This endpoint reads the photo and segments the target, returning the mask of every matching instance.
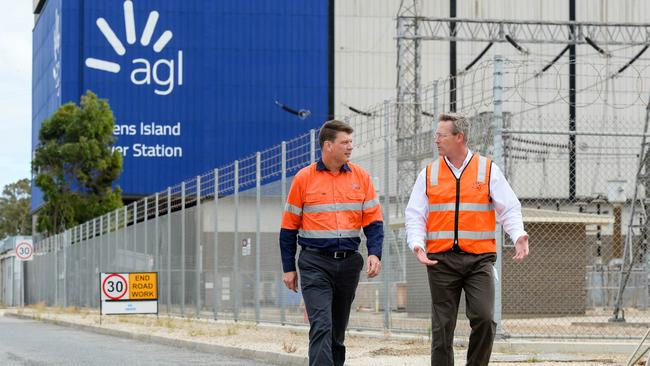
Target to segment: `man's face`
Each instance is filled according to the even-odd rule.
[[[352,139],[352,135],[345,132],[337,132],[336,138],[334,142],[329,141],[325,141],[325,148],[330,155],[330,157],[338,163],[342,164],[348,162],[351,156],[353,148]]]
[[[461,133],[454,135],[453,132],[453,121],[439,121],[435,134],[435,142],[438,149],[439,155],[444,156],[448,156],[458,151],[463,146],[464,142],[464,137]]]

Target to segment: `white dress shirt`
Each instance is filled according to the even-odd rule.
[[[498,166],[492,162],[490,177],[489,192],[496,212],[498,221],[514,243],[522,236],[527,234],[524,230],[521,209],[521,204]],[[426,226],[429,202],[426,192],[426,168],[424,168],[418,176],[413,188],[405,213],[405,222],[408,246],[413,252],[417,246],[426,251],[425,240],[427,231]],[[473,153],[468,149],[467,155],[461,167],[457,168],[445,157],[446,162],[451,168],[454,175],[458,178],[467,165]]]

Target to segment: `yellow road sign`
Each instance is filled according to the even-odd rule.
[[[129,273],[129,299],[133,300],[148,299],[154,300],[157,299],[157,272],[137,272],[135,273]]]

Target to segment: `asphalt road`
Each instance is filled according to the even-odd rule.
[[[101,366],[116,365],[120,366],[169,365],[270,366],[269,364],[196,351],[97,334],[35,321],[4,317],[0,316],[0,366],[67,366],[85,365]]]

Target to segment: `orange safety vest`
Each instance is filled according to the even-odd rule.
[[[438,159],[426,167],[426,191],[429,205],[428,209],[426,245],[427,253],[437,253],[457,249],[465,252],[477,254],[496,252],[496,217],[489,193],[489,186],[491,170],[491,160],[478,154],[474,154],[457,180],[444,158]]]

